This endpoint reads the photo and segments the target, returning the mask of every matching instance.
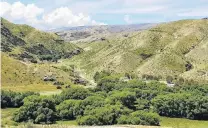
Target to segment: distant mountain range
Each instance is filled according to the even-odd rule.
[[[148,29],[152,27],[157,25],[158,24],[148,23],[144,23],[142,24],[121,25],[110,25],[92,26],[88,26],[70,27],[61,28],[57,29],[49,30],[49,32],[54,32],[65,40],[68,41],[89,41],[98,40],[101,38],[117,33],[122,33],[124,34],[143,30]]]
[[[142,29],[145,29],[155,25],[157,24],[151,23],[143,23],[141,24],[137,24],[121,25],[107,25],[91,26],[85,26],[69,27],[64,27],[55,29],[47,30],[49,32],[59,32],[66,31],[79,30],[83,30],[97,28],[103,29],[101,28],[107,28],[109,31],[114,32],[118,32],[131,30],[133,31],[134,29],[134,31]],[[129,30],[126,30],[127,29]]]

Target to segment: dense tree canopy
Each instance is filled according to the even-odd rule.
[[[76,119],[77,116],[82,115],[83,115],[85,107],[84,109],[84,107],[82,103],[84,101],[80,100],[66,100],[64,101],[56,107],[57,113],[59,117],[63,120],[65,119],[68,120],[66,119],[71,120]]]
[[[159,116],[176,117],[193,119],[208,120],[208,85],[181,85],[170,87],[157,81],[153,81],[147,82],[136,79],[132,79],[128,81],[121,81],[118,76],[111,76],[106,73],[98,73],[96,77],[98,84],[95,88],[72,87],[63,90],[61,94],[49,96],[40,96],[34,93],[18,93],[2,91],[2,101],[4,107],[16,107],[21,106],[14,116],[14,121],[19,122],[31,122],[39,124],[49,124],[59,120],[76,120],[79,125],[102,125],[123,124],[146,125],[160,125],[160,121]]]
[[[24,99],[24,105],[20,107],[20,108],[14,115],[14,121],[19,122],[23,122],[27,121],[39,124],[50,124],[54,122],[56,118],[55,113],[55,102],[53,98],[45,96],[38,96],[32,95],[34,96],[30,96]]]
[[[159,120],[160,122],[159,116],[158,114],[150,112],[140,111],[136,111],[128,115],[123,115],[119,118],[118,119],[118,124],[126,124],[141,125],[159,125]]]
[[[83,125],[109,125],[116,124],[117,122],[117,120],[115,120],[121,116],[122,115],[130,114],[131,110],[127,108],[120,104],[114,105],[109,105],[109,104],[102,107],[98,107],[95,109],[85,111],[84,116],[80,117],[78,120],[78,124]]]
[[[208,119],[208,96],[194,95],[189,94],[185,93],[174,93],[176,94],[163,95],[157,96],[152,102],[155,109],[159,114],[163,116],[174,117],[181,117],[193,119],[199,119],[204,118]]]
[[[20,93],[20,92],[4,91],[5,90],[1,91],[1,108],[12,107],[19,107],[23,105],[23,99],[28,96],[33,95],[39,95],[38,93],[30,92],[26,92]]]
[[[61,93],[61,96],[62,100],[73,99],[82,100],[89,96],[90,95],[90,91],[87,89],[80,87],[72,87],[74,88],[70,88],[65,90]]]
[[[116,102],[121,102],[122,104],[123,105],[129,108],[133,108],[132,109],[134,108],[134,104],[136,100],[136,93],[128,91],[112,91],[109,96],[107,100],[109,100],[109,103],[114,104],[118,103]]]

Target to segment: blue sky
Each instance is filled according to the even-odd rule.
[[[208,0],[1,0],[0,4],[1,16],[15,23],[28,24],[39,29],[51,29],[63,27],[90,25],[118,24],[127,24],[148,23],[152,23],[165,22],[183,19],[197,19],[202,18],[208,16]]]

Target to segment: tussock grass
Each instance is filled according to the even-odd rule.
[[[44,92],[49,91],[56,92],[60,91],[55,88],[57,87],[53,85],[53,82],[47,82],[43,81],[44,76],[51,75],[52,75],[56,76],[56,80],[64,82],[67,86],[67,84],[73,85],[70,80],[71,79],[70,72],[70,71],[63,70],[56,68],[55,63],[54,65],[48,64],[34,64],[20,61],[13,58],[4,53],[1,53],[2,65],[1,63],[2,69],[1,74],[2,78],[1,79],[2,89],[16,91],[29,91]]]
[[[89,42],[83,43],[78,43],[79,46],[87,50],[82,54],[78,55],[71,60],[65,60],[64,63],[67,64],[73,64],[77,66],[82,72],[88,74],[87,78],[92,79],[93,74],[97,71],[106,70],[119,73],[132,72],[140,76],[143,74],[156,75],[156,76],[161,75],[165,79],[168,75],[175,76],[179,76],[189,80],[193,79],[194,81],[204,83],[208,82],[208,76],[206,75],[201,75],[197,72],[204,72],[207,74],[208,60],[208,20],[182,20],[173,22],[161,24],[151,29],[133,33],[127,38],[121,38],[117,39],[112,37],[107,38],[106,41]],[[193,65],[193,69],[186,71],[185,63],[189,62]],[[145,55],[148,57],[145,58],[141,55]]]
[[[188,119],[176,118],[161,117],[161,126],[167,127],[178,128],[207,128],[208,124],[208,121],[191,120]]]

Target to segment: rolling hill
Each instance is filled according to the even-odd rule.
[[[61,58],[66,58],[70,59],[73,56],[81,53],[82,49],[71,43],[66,42],[61,39],[56,35],[52,33],[48,33],[40,31],[27,25],[20,25],[14,24],[2,18],[1,19],[1,61],[2,59],[1,67],[2,65],[1,72],[1,77],[2,89],[12,90],[19,91],[52,91],[57,90],[56,86],[64,84],[65,85],[69,85],[67,84],[73,85],[73,80],[78,77],[78,75],[74,75],[73,70],[70,66],[58,66]]]
[[[149,75],[161,77],[165,80],[167,76],[171,76],[174,78],[178,78],[180,77],[186,80],[194,81],[204,83],[208,83],[208,20],[204,19],[199,20],[184,20],[167,23],[160,24],[150,29],[137,32],[130,33],[127,37],[122,37],[118,38],[115,36],[109,36],[102,40],[87,42],[75,43],[79,46],[84,49],[83,53],[79,55],[74,57],[70,60],[64,60],[64,63],[72,64],[76,65],[79,70],[82,71],[85,76],[91,79],[96,71],[108,70],[109,71],[119,73],[133,73],[141,77],[144,75]]]
[[[204,83],[208,83],[208,20],[204,19],[198,20],[184,20],[160,24],[154,27],[136,32],[132,31],[126,33],[118,32],[104,36],[103,38],[102,34],[98,34],[103,39],[95,40],[86,40],[74,42],[66,42],[64,37],[50,32],[43,32],[26,25],[18,25],[1,18],[1,47],[2,69],[1,75],[2,77],[2,89],[14,89],[18,91],[25,91],[29,90],[40,91],[51,91],[56,90],[56,84],[73,85],[74,80],[82,78],[94,83],[93,78],[95,72],[104,70],[116,73],[128,73],[133,74],[141,78],[145,76],[158,77],[164,80],[170,75],[174,79],[184,78],[182,79],[193,82]],[[82,83],[83,79],[78,82]],[[78,31],[82,32],[82,29]]]

